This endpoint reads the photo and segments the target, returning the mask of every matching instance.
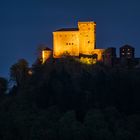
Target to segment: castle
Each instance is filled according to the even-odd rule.
[[[75,57],[81,57],[85,56],[85,58],[91,58],[92,56],[95,57],[96,55],[96,61],[102,61],[102,55],[104,51],[104,49],[97,49],[96,46],[96,23],[92,21],[88,21],[90,22],[78,22],[78,28],[64,28],[57,30],[53,32],[53,57],[56,58],[60,58],[65,55],[67,55]],[[45,52],[43,52],[44,57],[45,61],[48,56],[46,52],[46,57],[44,56]],[[47,50],[46,51],[47,53]],[[49,50],[48,51],[49,53]],[[44,60],[43,61],[44,63]]]
[[[46,48],[42,50],[42,63],[45,63],[47,59],[53,56],[54,59],[61,58],[67,56],[78,58],[77,60],[83,63],[90,64],[94,64],[98,61],[99,62],[103,62],[104,64],[112,66],[118,64],[122,65],[125,61],[126,64],[131,63],[139,63],[136,61],[140,61],[140,59],[133,59],[135,58],[134,53],[135,49],[132,47],[128,45],[125,45],[120,48],[120,58],[117,58],[116,55],[116,48],[111,47],[106,49],[97,49],[96,46],[96,23],[92,21],[87,21],[89,22],[78,22],[78,28],[64,28],[57,30],[53,32],[53,50]]]

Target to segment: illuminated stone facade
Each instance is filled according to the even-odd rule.
[[[102,60],[102,56],[104,49],[96,49],[96,23],[91,21],[87,22],[78,22],[78,28],[66,28],[58,30],[57,29],[54,33],[53,31],[53,57],[55,58],[59,58],[66,54],[70,55],[71,56],[80,56],[80,54],[85,55],[91,55],[89,56],[96,54],[97,56],[97,60],[100,61]]]
[[[42,50],[42,64],[46,62],[51,56],[52,54],[52,50],[48,48],[46,48]]]

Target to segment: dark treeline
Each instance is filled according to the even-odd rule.
[[[11,80],[16,83],[15,84],[8,94],[4,94],[7,87],[7,82],[4,78],[0,78],[0,93],[1,91],[0,100],[0,140],[139,140],[140,138],[140,70],[135,68],[131,69],[118,67],[110,68],[100,63],[93,65],[83,65],[71,58],[64,58],[66,59],[61,59],[54,62],[50,61],[43,65],[39,64],[33,65],[32,70],[32,75],[29,71],[28,64],[25,60],[21,60],[15,64],[11,66],[10,73]]]

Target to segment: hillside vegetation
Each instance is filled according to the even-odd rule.
[[[3,94],[6,90],[0,86],[1,95],[0,100],[0,140],[139,140],[140,138],[140,69],[128,69],[119,67],[111,68],[99,63],[92,65],[83,65],[70,58],[61,59],[56,61],[50,61],[45,64],[35,64],[32,68],[32,75],[28,74],[29,69],[28,64],[24,59],[11,66],[10,73],[11,79],[15,84],[8,94]],[[0,80],[0,83],[6,83]],[[3,87],[7,85],[3,85]]]

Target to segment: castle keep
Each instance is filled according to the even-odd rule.
[[[102,61],[102,54],[104,51],[104,49],[96,49],[96,23],[92,21],[88,21],[90,22],[78,22],[78,28],[64,28],[57,30],[54,32],[53,33],[53,57],[56,58],[60,58],[64,55],[67,54],[71,56],[75,56],[79,57],[80,55],[91,56],[95,56],[96,54],[98,62],[99,61]]]

